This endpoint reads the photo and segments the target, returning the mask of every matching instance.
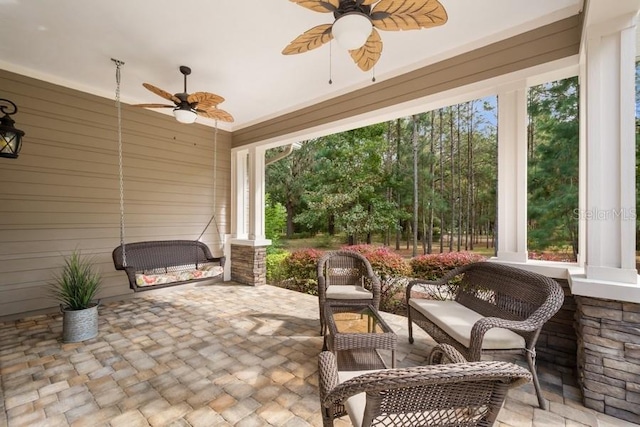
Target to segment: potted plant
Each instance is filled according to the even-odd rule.
[[[100,274],[94,271],[94,266],[90,259],[82,258],[78,251],[73,251],[71,255],[64,258],[65,264],[60,274],[55,276],[55,280],[52,284],[52,295],[59,302],[63,316],[63,342],[78,342],[93,338],[98,334],[98,309],[99,301],[93,301],[100,287],[101,281]]]

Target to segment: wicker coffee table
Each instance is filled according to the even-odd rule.
[[[325,348],[336,354],[339,370],[345,371],[379,369],[389,368],[379,350],[389,350],[391,354],[391,367],[395,369],[395,351],[397,344],[397,336],[382,318],[377,310],[371,305],[352,305],[332,302],[325,305],[325,316],[328,331],[325,337]]]

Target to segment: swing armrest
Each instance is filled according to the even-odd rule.
[[[221,267],[223,267],[225,266],[226,258],[225,256],[222,256],[218,257],[208,257],[207,260],[209,262],[219,263]]]

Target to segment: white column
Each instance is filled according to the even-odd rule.
[[[586,205],[581,214],[586,223],[586,278],[590,280],[637,284],[638,278],[635,263],[635,141],[634,133],[635,113],[635,14],[633,14],[586,28],[586,64],[581,84],[586,85],[586,98],[580,103],[586,111],[585,136],[582,147],[586,152]]]
[[[249,150],[249,188],[250,192],[249,203],[249,239],[256,241],[265,241],[265,148],[261,147],[251,147]]]
[[[234,238],[239,239],[246,239],[248,236],[247,223],[248,225],[247,214],[248,211],[246,206],[248,189],[248,150],[239,150],[232,153],[231,172],[231,232]]]
[[[497,259],[501,261],[514,262],[526,262],[528,258],[527,247],[527,135],[526,131],[527,121],[527,91],[526,82],[522,81],[516,85],[499,91],[498,96],[498,204],[497,237],[498,246]]]

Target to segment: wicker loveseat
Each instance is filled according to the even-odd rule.
[[[457,363],[366,371],[338,371],[335,355],[330,352],[322,352],[319,357],[319,377],[320,401],[324,427],[332,426],[335,418],[347,415],[355,427],[385,426],[490,426],[494,424],[509,388],[531,381],[531,374],[525,369],[509,362],[484,361],[467,363],[457,350],[445,346],[439,348],[446,356],[443,360]]]
[[[437,342],[453,345],[468,361],[479,361],[484,354],[501,354],[512,353],[524,355],[532,375],[540,407],[546,409],[546,401],[542,395],[535,367],[535,346],[542,327],[562,306],[565,293],[555,280],[517,268],[490,262],[478,262],[453,269],[438,281],[413,280],[407,287],[406,293],[408,312],[409,341],[413,343],[413,324],[420,326]],[[427,297],[434,288],[445,287],[450,300],[438,300]],[[414,292],[422,287],[422,292]]]

